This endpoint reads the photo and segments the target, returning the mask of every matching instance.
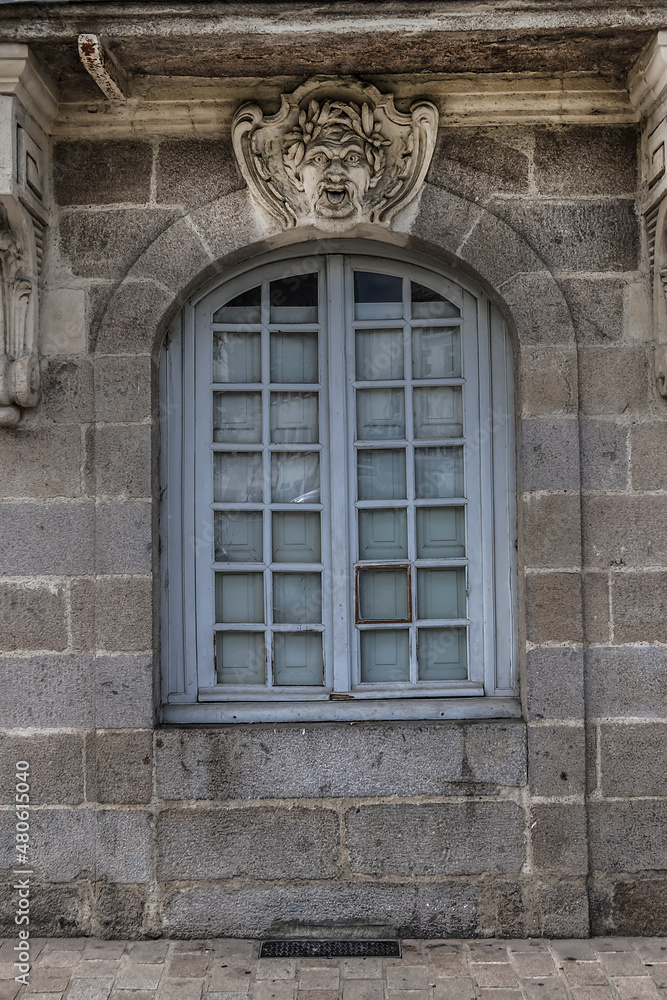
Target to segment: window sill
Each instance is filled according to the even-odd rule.
[[[387,699],[375,701],[284,702],[262,703],[258,702],[178,704],[164,705],[162,711],[162,723],[201,724],[234,724],[258,722],[328,722],[332,721],[355,722],[370,720],[426,720],[522,718],[519,699],[503,697]]]

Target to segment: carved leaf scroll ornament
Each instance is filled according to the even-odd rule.
[[[21,412],[20,407],[34,407],[39,400],[39,363],[33,349],[35,319],[34,282],[27,272],[23,251],[10,225],[6,211],[0,207],[0,425],[12,426],[19,422]]]
[[[239,107],[232,124],[233,145],[242,172],[254,198],[286,228],[306,224],[339,232],[361,221],[389,225],[396,214],[418,194],[430,163],[437,133],[438,110],[429,100],[415,103],[407,114],[396,110],[393,96],[352,78],[335,79],[315,77],[290,94],[282,94],[280,111],[267,117],[256,103]]]

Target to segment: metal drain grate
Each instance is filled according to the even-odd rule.
[[[260,958],[328,958],[351,957],[400,957],[400,945],[398,940],[334,940],[330,941],[316,940],[272,940],[262,942],[260,949]]]

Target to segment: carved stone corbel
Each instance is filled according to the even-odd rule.
[[[639,58],[629,75],[628,83],[631,100],[642,122],[642,142],[640,202],[645,223],[653,294],[653,319],[655,342],[655,375],[661,396],[667,397],[667,121],[667,31],[659,31]]]
[[[16,426],[23,410],[35,406],[39,399],[39,279],[44,233],[48,221],[47,174],[46,164],[47,148],[46,130],[55,115],[57,104],[55,88],[38,66],[25,45],[0,44],[0,426]]]
[[[234,151],[253,198],[285,228],[306,224],[339,233],[362,221],[390,225],[395,215],[417,195],[423,183],[434,150],[438,121],[438,110],[429,100],[415,103],[407,114],[395,109],[393,94],[381,94],[376,88],[355,79],[315,77],[290,94],[282,94],[280,111],[267,117],[258,105],[246,104],[239,108],[232,123]]]

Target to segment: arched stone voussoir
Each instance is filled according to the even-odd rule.
[[[261,242],[264,235],[257,220],[256,212],[247,191],[235,191],[182,216],[164,229],[137,259],[116,287],[99,322],[94,338],[97,353],[152,353],[160,343],[169,322],[191,293],[253,246],[258,253],[265,249]]]
[[[547,265],[523,236],[483,205],[472,202],[433,184],[425,184],[417,217],[411,231],[411,236],[439,249],[459,262],[485,289],[503,310],[521,345],[572,343],[574,331],[570,310],[559,285]]]

